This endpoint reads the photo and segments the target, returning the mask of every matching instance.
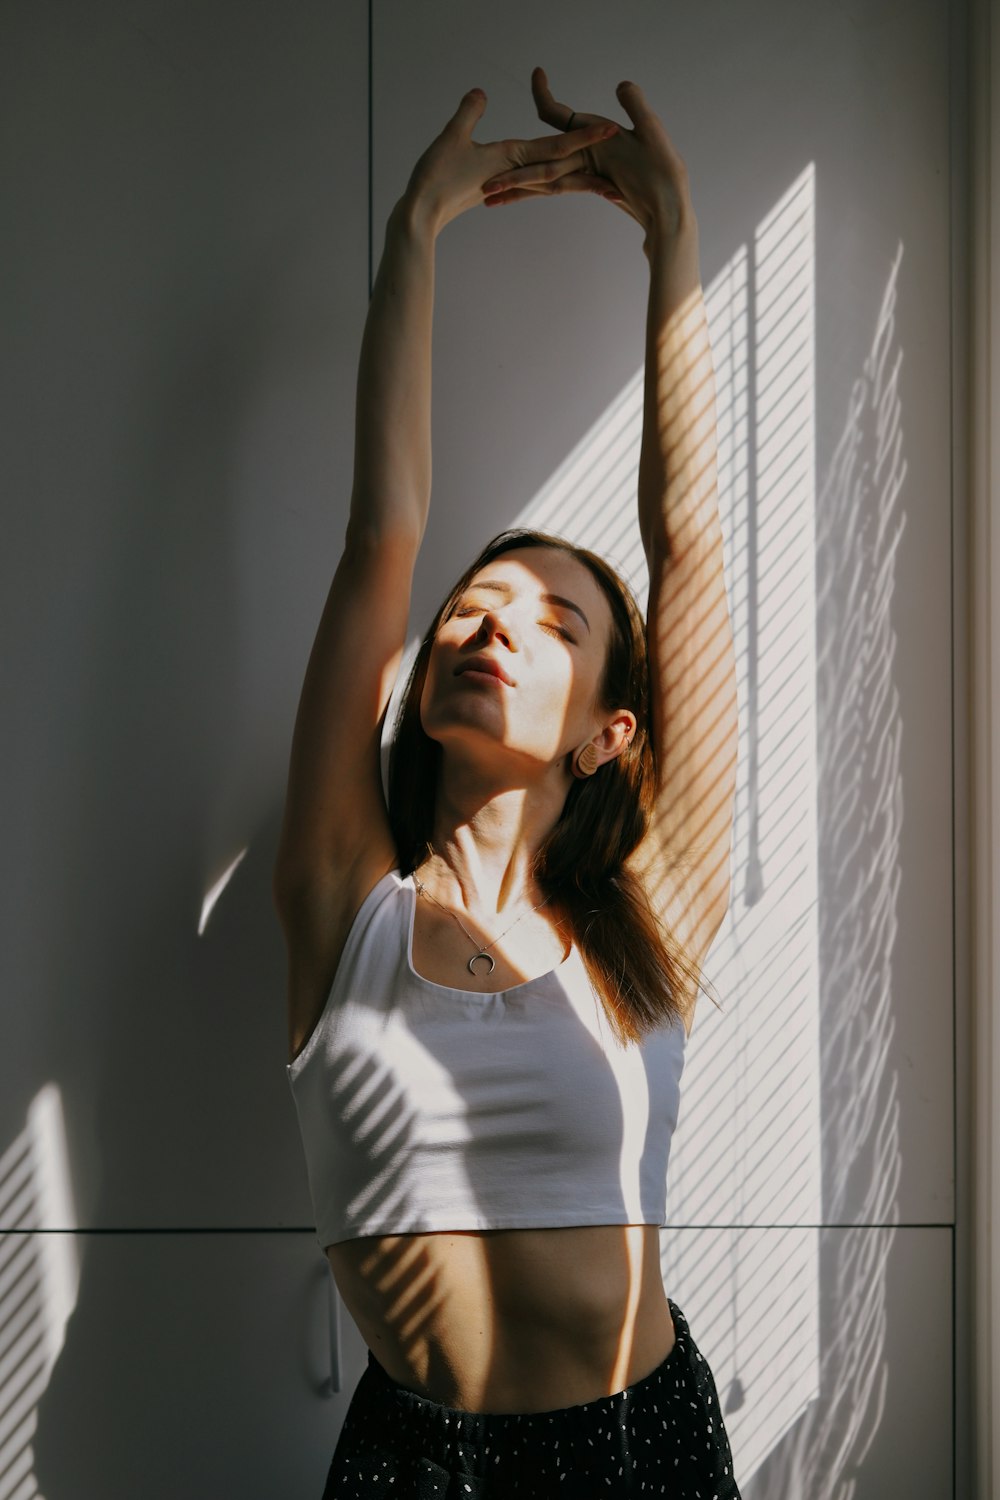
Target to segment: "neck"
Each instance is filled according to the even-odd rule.
[[[433,847],[435,854],[421,870],[421,878],[440,896],[439,886],[454,897],[459,896],[467,911],[498,917],[525,902],[533,905],[543,897],[531,874],[535,856],[562,812],[568,787],[564,776],[528,786],[499,787],[484,780],[482,774],[445,759],[436,794]]]

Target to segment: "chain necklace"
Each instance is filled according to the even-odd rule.
[[[414,872],[414,881],[418,894],[425,896],[441,909],[454,918],[465,934],[477,949],[476,953],[468,960],[468,971],[476,977],[475,963],[481,959],[485,959],[490,964],[483,977],[487,977],[495,969],[495,962],[489,950],[497,945],[528,913],[524,910],[498,938],[483,947],[469,931],[453,909],[446,908],[429,892]],[[550,898],[548,896],[531,909],[534,913],[545,905]]]

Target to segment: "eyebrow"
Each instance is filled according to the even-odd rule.
[[[576,603],[560,595],[547,593],[540,596],[542,602],[557,605],[575,612],[581,619],[589,632],[591,628],[585,613]],[[477,580],[467,586],[465,593],[471,592],[478,589],[484,589],[503,594],[508,598],[512,597],[514,591],[511,585],[499,580]]]

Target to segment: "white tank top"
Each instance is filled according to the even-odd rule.
[[[491,995],[438,984],[417,975],[411,961],[416,893],[412,877],[391,871],[367,895],[350,930],[325,1007],[305,1046],[287,1069],[303,1142],[318,1241],[322,1247],[363,1236],[445,1231],[665,1222],[667,1163],[677,1117],[686,1035],[679,1020],[624,1048],[617,1040],[575,946],[560,966],[538,978]]]

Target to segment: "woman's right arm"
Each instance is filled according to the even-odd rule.
[[[302,897],[302,887],[346,878],[355,864],[392,866],[392,845],[379,774],[381,725],[404,647],[413,569],[428,514],[430,491],[430,389],[435,230],[419,199],[406,194],[391,213],[363,337],[357,385],[354,477],[346,536],[306,670],[292,742],[283,824],[274,874],[275,896],[279,911]]]
[[[284,925],[305,941],[308,928],[349,920],[369,888],[397,861],[379,776],[381,725],[404,648],[413,569],[427,519],[431,482],[430,419],[434,252],[437,233],[465,209],[484,203],[483,182],[511,166],[545,162],[545,175],[579,174],[585,163],[581,152],[608,132],[593,126],[533,141],[511,140],[478,145],[470,137],[486,106],[485,94],[473,89],[415,167],[406,191],[391,213],[363,338],[357,388],[355,467],[344,550],[332,582],[305,675],[293,737],[283,824],[273,879],[275,902]]]
[[[395,205],[387,226],[384,250],[367,317],[358,373],[354,478],[344,546],[321,617],[304,678],[292,741],[283,821],[272,884],[274,903],[284,932],[287,952],[287,1009],[289,1061],[299,1054],[321,1014],[351,923],[369,889],[397,863],[380,778],[381,727],[405,641],[413,567],[426,522],[430,488],[430,369],[435,235],[412,195]]]

